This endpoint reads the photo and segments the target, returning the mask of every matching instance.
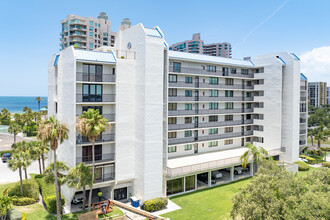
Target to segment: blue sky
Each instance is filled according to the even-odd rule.
[[[305,71],[310,80],[322,80],[330,83],[330,53],[330,30],[329,26],[330,16],[330,1],[290,0],[251,0],[185,1],[181,0],[153,1],[129,1],[96,0],[36,1],[26,1],[0,0],[0,22],[1,28],[0,43],[1,49],[0,58],[1,62],[0,79],[0,96],[47,96],[47,72],[49,58],[55,53],[59,52],[60,34],[60,21],[65,18],[67,14],[75,14],[83,16],[96,17],[102,11],[107,13],[112,23],[112,31],[117,31],[120,23],[124,17],[129,17],[133,24],[142,23],[147,27],[159,26],[162,30],[168,43],[173,43],[191,38],[193,33],[200,32],[202,38],[206,43],[227,41],[232,43],[233,49],[233,57],[240,59],[245,56],[255,57],[261,54],[283,51],[295,52],[298,56],[302,56],[302,71]],[[262,21],[266,21],[262,25],[258,26]],[[272,16],[276,9],[280,9]]]

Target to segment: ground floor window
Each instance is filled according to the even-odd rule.
[[[177,178],[179,179],[168,180],[167,183],[167,195],[170,195],[182,192],[184,191],[183,178]]]
[[[125,188],[114,189],[114,200],[123,200],[127,199],[127,187],[123,187]]]
[[[185,177],[185,191],[187,191],[194,190],[195,188],[195,175],[191,175],[193,176],[189,176]]]

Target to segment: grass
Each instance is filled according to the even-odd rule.
[[[321,141],[321,147],[322,145],[322,144],[326,144],[330,145],[330,138],[327,138],[329,139],[325,141]],[[307,139],[307,143],[311,144],[311,139],[309,136]],[[317,140],[314,139],[313,141],[314,145],[317,145]]]

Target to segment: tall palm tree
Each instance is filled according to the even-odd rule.
[[[92,185],[90,189],[89,196],[88,212],[89,211],[91,211],[91,203],[93,186],[95,173],[95,156],[94,147],[96,138],[104,132],[110,125],[107,119],[103,117],[104,116],[99,114],[99,110],[91,109],[87,109],[89,110],[84,112],[77,118],[76,125],[76,130],[82,135],[88,137],[89,140],[92,144]]]
[[[18,168],[19,172],[20,182],[20,186],[21,196],[23,196],[23,187],[22,172],[23,162],[22,158],[26,156],[23,154],[27,154],[24,152],[13,152],[9,161],[8,159],[8,165],[11,170],[16,171]]]
[[[330,135],[330,130],[326,128],[322,125],[319,126],[319,127],[315,129],[315,133],[314,137],[317,141],[318,145],[317,145],[319,149],[321,146],[321,141],[325,141],[328,140],[328,139]]]
[[[12,147],[12,151],[17,153],[19,152],[23,152],[26,154],[23,154],[21,158],[23,167],[24,169],[25,175],[25,179],[28,179],[27,171],[27,167],[31,165],[32,161],[31,150],[30,145],[29,143],[25,141],[21,141],[16,144],[13,144]]]
[[[13,133],[14,137],[14,144],[16,144],[16,135],[20,132],[22,131],[22,127],[16,122],[12,122],[12,124],[11,122],[8,128],[8,132],[11,133]]]
[[[86,186],[89,186],[90,190],[92,187],[92,168],[89,166],[87,166],[83,163],[81,163],[76,166],[77,167],[71,168],[71,169],[67,177],[68,179],[68,186],[70,187],[74,187],[77,189],[83,189],[83,213],[85,212],[86,200]]]
[[[33,112],[32,115],[32,117],[35,123],[40,122],[41,118],[41,113],[37,112]]]
[[[33,113],[31,109],[27,108],[23,114],[22,115],[22,119],[24,123],[25,124],[26,124],[26,134],[28,137],[28,131],[29,125],[31,122],[33,118]]]
[[[45,150],[47,151],[48,151],[48,147],[49,146],[43,144],[41,141],[33,141],[29,143],[31,147],[31,155],[32,155],[34,160],[38,160],[39,166],[39,170],[40,174],[42,174],[41,161],[45,153]],[[44,160],[43,162],[43,167],[44,165]],[[45,169],[42,170],[45,171]],[[46,146],[46,149],[45,148],[45,146]]]
[[[54,116],[52,116],[47,119],[43,120],[39,125],[38,129],[37,134],[38,139],[43,141],[43,143],[49,143],[51,148],[52,151],[53,149],[54,155],[54,180],[56,188],[56,196],[57,214],[57,218],[61,220],[61,195],[59,194],[60,190],[58,186],[58,182],[56,172],[57,174],[57,158],[56,151],[58,147],[59,142],[62,143],[63,141],[68,139],[68,132],[69,132],[68,128],[57,120],[56,120]]]
[[[261,160],[267,157],[268,157],[268,152],[262,147],[257,147],[252,144],[253,143],[247,142],[245,146],[247,149],[240,158],[242,165],[243,168],[245,169],[247,165],[249,159],[252,155],[252,160],[254,160],[256,162],[257,168]]]
[[[1,110],[1,114],[2,120],[6,121],[10,119],[10,112],[5,108]]]
[[[15,113],[14,116],[15,122],[21,125],[22,125],[22,117],[20,113]]]
[[[35,99],[38,103],[38,112],[40,112],[40,104],[43,99],[42,97],[36,97]]]

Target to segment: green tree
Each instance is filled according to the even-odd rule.
[[[314,137],[316,141],[317,139],[318,146],[320,149],[321,145],[321,141],[325,141],[329,138],[330,134],[330,133],[329,129],[326,128],[322,125],[319,126],[319,127],[315,129]]]
[[[268,157],[268,152],[262,147],[257,147],[252,144],[249,141],[245,146],[247,149],[240,158],[242,165],[243,168],[245,169],[247,165],[249,159],[252,157],[252,160],[255,161],[257,168],[261,160],[266,159],[264,158]]]
[[[37,123],[41,121],[41,113],[37,112],[33,112],[32,115],[32,117],[35,123]]]
[[[38,160],[39,166],[39,171],[41,175],[44,171],[45,173],[44,160],[45,155],[48,151],[48,145],[44,144],[40,141],[31,141],[33,142],[29,142],[29,143],[31,147],[31,153],[34,160]],[[43,172],[41,166],[41,162],[42,160],[43,168]]]
[[[8,132],[13,134],[14,136],[14,144],[16,144],[16,135],[20,132],[22,131],[22,127],[16,122],[11,122],[8,129]]]
[[[59,143],[63,143],[63,141],[68,139],[68,133],[69,131],[67,127],[63,124],[56,120],[54,116],[52,116],[47,119],[43,120],[39,125],[37,134],[37,138],[43,142],[44,143],[49,143],[50,145],[51,150],[53,150],[54,160],[54,181],[56,189],[56,196],[57,214],[57,218],[61,220],[61,195],[59,194],[60,190],[58,186],[57,173],[57,157],[56,152]]]
[[[3,123],[1,124],[8,124],[8,122],[10,119],[10,115],[11,115],[9,111],[5,108],[1,110],[1,118]]]
[[[23,122],[26,126],[26,134],[28,137],[28,132],[30,123],[31,123],[33,118],[33,114],[31,109],[28,108],[24,110],[26,111],[20,116],[22,116],[22,120]]]
[[[11,199],[7,196],[0,196],[0,219],[2,220],[6,220],[6,217],[7,213],[11,208]]]
[[[307,134],[307,136],[311,138],[311,141],[313,147],[314,145],[314,137],[316,133],[317,133],[315,128],[309,128]]]
[[[96,138],[104,132],[110,125],[107,119],[106,119],[101,115],[99,114],[99,110],[89,109],[87,110],[89,111],[84,111],[83,114],[78,117],[76,123],[76,130],[82,135],[88,137],[89,140],[92,144],[92,185],[90,189],[89,196],[88,212],[89,211],[91,211],[91,203],[93,187],[95,172],[95,154],[94,147]]]
[[[22,158],[24,158],[26,153],[24,152],[13,152],[9,161],[8,159],[8,165],[10,169],[14,171],[18,170],[19,172],[20,182],[20,186],[21,194],[23,197],[23,187],[22,174],[23,162]]]
[[[81,163],[76,166],[77,167],[71,168],[71,169],[67,177],[68,179],[68,185],[69,187],[73,187],[77,189],[83,189],[83,213],[85,212],[86,200],[86,186],[89,186],[90,190],[92,187],[92,168],[89,166],[87,166],[83,163]]]
[[[25,152],[24,153],[21,158],[25,174],[25,179],[28,179],[27,171],[27,167],[31,165],[33,157],[32,158],[31,152],[31,148],[29,143],[25,141],[22,141],[12,145],[12,150],[14,153],[23,152]]]
[[[20,113],[15,113],[14,115],[15,123],[16,121],[19,125],[23,125],[22,117]]]
[[[35,99],[38,103],[38,112],[40,112],[40,104],[43,99],[42,97],[36,97]]]

